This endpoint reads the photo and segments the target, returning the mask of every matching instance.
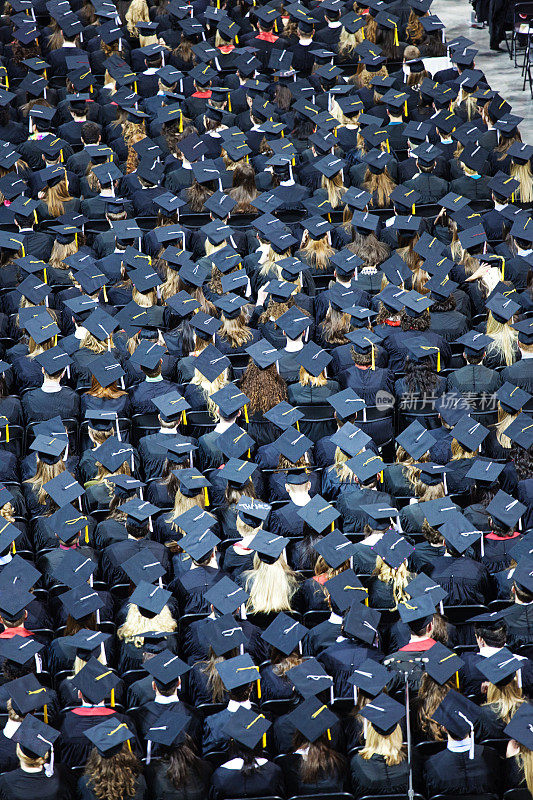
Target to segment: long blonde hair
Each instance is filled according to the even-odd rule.
[[[519,744],[519,753],[516,758],[519,766],[523,773],[528,790],[533,794],[533,752],[523,745]]]
[[[238,317],[233,319],[226,318],[222,313],[221,320],[222,324],[217,333],[218,337],[228,342],[232,348],[240,347],[253,339],[253,334],[250,328],[247,324],[247,320],[245,314],[241,311]]]
[[[48,494],[43,487],[46,483],[58,475],[65,471],[65,462],[61,459],[52,464],[47,464],[39,458],[38,453],[36,457],[37,462],[35,475],[24,482],[28,484],[37,495],[38,504],[45,505]]]
[[[510,169],[510,176],[520,182],[519,192],[521,203],[529,203],[533,201],[533,174],[532,174],[529,160],[524,164],[519,164],[512,161]]]
[[[498,403],[498,420],[494,427],[496,433],[496,437],[500,445],[504,448],[510,449],[512,445],[511,439],[505,433],[506,430],[517,417],[520,412],[513,414],[506,412]]]
[[[282,556],[273,564],[268,564],[261,560],[257,552],[254,557],[253,569],[244,572],[245,582],[245,588],[249,595],[245,608],[251,613],[261,612],[266,613],[292,610],[291,601],[298,588],[298,581],[295,574]]]
[[[125,15],[128,33],[135,38],[139,38],[139,31],[136,26],[136,23],[140,21],[145,22],[150,22],[149,8],[145,0],[131,0],[128,10]]]
[[[216,404],[211,400],[211,396],[229,383],[226,369],[212,382],[207,380],[198,369],[195,368],[193,377],[190,383],[199,387],[202,392],[206,405],[208,411],[213,418],[218,420],[218,413]]]
[[[39,195],[46,205],[49,213],[53,218],[60,216],[64,213],[64,203],[73,199],[69,193],[67,181],[66,177],[53,186],[45,186]]]
[[[344,186],[341,172],[340,171],[331,178],[327,178],[324,174],[321,179],[321,187],[327,191],[328,201],[334,209],[341,205],[342,198],[346,191],[346,187]]]
[[[143,646],[144,642],[144,638],[143,634],[151,631],[172,632],[177,629],[177,624],[166,604],[161,612],[153,617],[146,617],[141,614],[139,608],[136,604],[130,603],[125,621],[117,630],[117,634],[118,638],[126,642],[133,643],[135,647],[139,648]]]
[[[399,723],[394,730],[388,735],[382,735],[375,729],[371,723],[368,723],[365,738],[365,745],[360,751],[360,755],[364,760],[369,760],[375,755],[381,755],[388,766],[398,765],[405,760],[406,754],[403,744],[403,736]]]
[[[356,479],[355,473],[347,466],[347,462],[350,460],[350,456],[344,452],[341,448],[337,446],[334,455],[334,464],[328,468],[328,471],[334,470],[338,478],[341,483],[353,483]]]
[[[189,509],[197,507],[203,510],[205,507],[205,500],[203,492],[200,492],[192,497],[182,494],[179,488],[178,488],[175,494],[173,510],[169,514],[166,520],[176,530],[181,530],[174,522],[179,516],[189,510]]]
[[[525,701],[522,691],[518,684],[517,676],[515,675],[510,682],[502,686],[498,686],[489,682],[487,689],[487,701],[485,705],[490,705],[497,717],[501,719],[508,724],[518,709]]]
[[[492,341],[486,348],[487,355],[496,354],[503,360],[508,367],[516,361],[516,351],[518,339],[518,332],[507,323],[500,323],[494,317],[491,311],[489,311],[486,326],[486,334],[491,337]]]
[[[393,596],[395,603],[394,610],[398,608],[398,604],[407,597],[405,590],[408,583],[412,580],[412,576],[408,569],[405,561],[397,568],[391,568],[380,556],[376,556],[376,565],[372,574],[379,580],[387,584],[392,584],[393,590]]]

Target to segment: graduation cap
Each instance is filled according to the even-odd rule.
[[[227,458],[235,458],[239,459],[245,452],[250,450],[255,444],[254,439],[245,431],[235,424],[233,424],[218,436],[217,441],[217,446]]]
[[[414,547],[403,536],[391,530],[386,532],[374,546],[373,551],[385,561],[391,568],[396,569],[414,552]],[[396,516],[398,512],[393,507],[380,508],[380,504],[374,504],[378,507],[375,510],[373,505],[364,507],[367,509],[372,509],[372,512],[366,510],[366,513],[379,514],[378,518],[383,516],[383,514],[387,514],[387,518],[392,515]]]
[[[235,713],[230,714],[224,729],[226,734],[232,739],[236,740],[252,751],[256,746],[262,739],[264,745],[266,741],[265,736],[272,724],[265,716],[264,714],[260,714],[253,710],[240,706]]]
[[[220,543],[220,539],[208,529],[202,533],[193,532],[188,534],[180,540],[180,545],[185,552],[190,556],[193,561],[200,561],[213,552],[216,546]]]
[[[208,381],[212,382],[223,372],[231,366],[229,359],[224,355],[213,345],[208,345],[196,358],[195,363],[195,367]]]
[[[128,727],[127,722],[117,723],[117,718],[113,716],[86,730],[84,734],[92,743],[102,758],[109,758],[121,751],[124,743],[135,738],[134,734]]]
[[[244,349],[245,351],[261,370],[267,368],[276,362],[279,356],[279,351],[266,339],[262,339]],[[265,417],[270,412],[266,412],[264,415]]]
[[[237,487],[241,487],[245,485],[258,467],[254,462],[240,460],[232,457],[222,468],[220,473],[225,480]]]
[[[476,355],[485,350],[492,341],[491,337],[472,329],[455,341],[457,343],[463,345],[467,353]]]
[[[533,343],[533,320],[528,318],[517,322],[514,322],[512,327],[519,332],[518,341],[528,345]]]
[[[500,404],[505,411],[510,414],[515,414],[518,412],[532,399],[532,395],[507,380],[496,392],[496,396]],[[533,430],[533,420],[531,420],[532,424],[531,430]]]
[[[247,300],[233,293],[235,291],[241,288],[247,287],[249,279],[245,269],[239,269],[226,275],[222,275],[221,281],[222,291],[229,293],[219,299],[216,304],[222,311],[225,317],[229,319],[237,318],[241,313],[243,306],[247,304]]]
[[[30,661],[34,661],[35,657],[43,648],[45,645],[30,637],[19,636],[18,634],[8,639],[0,639],[0,656],[21,666],[25,665]]]
[[[146,731],[145,738],[147,742],[154,742],[165,747],[177,746],[186,742],[186,730],[190,723],[190,719],[186,714],[178,713],[170,707],[169,710],[163,712]]]
[[[513,528],[527,509],[525,505],[502,490],[499,490],[487,507],[486,512],[509,529]]]
[[[284,431],[273,444],[275,448],[293,464],[296,464],[311,448],[314,443],[303,434],[291,427],[287,427]],[[274,408],[275,414],[272,420],[272,413],[268,419],[276,424],[281,423],[280,427],[285,427],[285,423],[281,417],[285,413],[287,417],[292,415],[289,410],[280,412],[276,411],[277,407]]]
[[[97,461],[101,463],[105,468],[112,472],[116,472],[121,467],[124,462],[130,462],[133,457],[133,448],[131,444],[119,441],[117,437],[111,436],[98,448],[97,455]]]
[[[52,702],[52,696],[50,690],[40,684],[35,674],[31,673],[4,684],[7,695],[10,698],[15,710],[21,715],[24,716],[29,713],[40,709],[44,706]]]
[[[180,486],[180,490],[185,496],[192,497],[198,494],[202,489],[210,487],[211,484],[207,478],[195,468],[188,468],[184,469],[174,470],[174,473],[178,479]]]
[[[327,674],[322,665],[314,658],[309,658],[286,672],[286,676],[303,698],[314,697],[326,689],[329,690],[332,685],[333,678]]]
[[[21,557],[17,553],[3,568],[0,573],[0,589],[4,590],[13,587],[20,587],[24,590],[30,590],[40,577],[40,573],[31,563]]]
[[[60,735],[59,731],[56,730],[30,714],[28,714],[21,723],[15,732],[12,737],[12,741],[18,743],[24,753],[32,758],[45,758],[50,751],[53,754],[54,744]],[[49,774],[53,775],[53,756],[52,754],[49,768]]]
[[[378,628],[381,617],[381,613],[375,609],[367,607],[363,602],[353,601],[345,616],[342,627],[343,632],[349,636],[371,646],[378,636]]]
[[[144,580],[138,584],[129,601],[132,604],[137,605],[143,616],[152,617],[160,614],[163,609],[172,595],[172,593],[157,585],[155,586]]]
[[[367,590],[361,583],[353,569],[347,569],[326,581],[324,587],[329,594],[334,604],[342,613],[355,602],[364,602],[367,598]]]
[[[396,437],[397,443],[413,458],[417,460],[433,446],[436,440],[429,430],[422,425],[417,419]]]
[[[516,239],[527,241],[529,243],[533,241],[533,221],[531,217],[527,216],[519,215],[514,222],[511,229],[511,235]]]
[[[366,450],[357,454],[345,463],[348,467],[356,476],[361,483],[367,483],[371,479],[375,479],[378,473],[382,471],[385,465],[381,457],[373,452]]]
[[[484,427],[481,423],[477,422],[469,416],[465,414],[456,424],[452,430],[452,436],[467,450],[474,452],[479,448],[489,433],[488,429]]]
[[[405,715],[405,706],[385,694],[381,693],[361,709],[360,714],[364,719],[371,723],[374,728],[382,735],[390,735]]]
[[[217,611],[223,614],[232,614],[242,605],[248,600],[248,593],[228,577],[225,576],[220,580],[206,592],[204,594],[204,599],[209,603],[213,605]]]
[[[295,650],[308,631],[304,626],[283,612],[280,612],[261,635],[263,640],[282,653],[287,656]]]
[[[230,659],[227,659],[215,665],[226,691],[230,692],[234,689],[247,685],[260,678],[259,668],[253,662],[249,654],[246,653]]]
[[[184,662],[174,653],[168,649],[166,649],[149,659],[145,664],[146,669],[159,685],[166,689],[174,686],[181,677],[189,671],[190,667]]]
[[[390,673],[384,666],[372,659],[366,659],[353,671],[352,675],[348,677],[348,683],[354,686],[354,704],[356,701],[356,690],[362,691],[367,695],[371,697],[376,697],[384,688],[390,680]]]
[[[327,351],[320,347],[314,342],[307,342],[304,346],[296,355],[296,359],[307,372],[316,377],[323,373],[323,372],[331,361],[332,357]]]
[[[307,698],[301,703],[291,712],[287,716],[287,720],[299,731],[300,731],[308,742],[313,742],[332,728],[339,721],[337,716],[324,704],[319,701],[316,697],[311,696]]]
[[[191,320],[190,324],[194,329],[196,333],[201,338],[209,341],[220,327],[222,323],[217,319],[209,315],[202,311],[198,311]]]
[[[479,665],[479,669],[489,682],[495,685],[502,687],[509,683],[521,669],[524,664],[524,659],[514,654],[504,646],[491,656],[481,659]]]
[[[435,603],[429,592],[418,596],[411,597],[409,600],[402,600],[398,605],[401,620],[416,632],[427,626],[432,620],[435,610]]]
[[[518,706],[518,707],[511,719],[503,731],[507,737],[515,740],[521,745],[525,747],[529,750],[533,750],[533,706],[527,702]]]
[[[511,196],[519,187],[520,183],[514,178],[501,171],[491,178],[488,184],[489,188],[500,198],[508,200]]]
[[[514,442],[525,449],[529,449],[533,443],[533,418],[529,415],[524,413],[520,413],[507,428],[505,432],[508,437]]]
[[[76,480],[69,471],[65,470],[44,484],[43,488],[57,505],[61,509],[66,505],[73,502],[84,494],[84,489]]]
[[[93,655],[84,666],[72,679],[72,684],[74,688],[78,690],[89,703],[98,704],[106,699],[112,697],[111,692],[114,691],[120,682],[120,679],[114,671],[105,665],[102,665]],[[84,652],[90,652],[85,647],[84,638],[87,639],[85,635],[81,639],[77,633],[75,636],[70,637],[70,643],[77,647],[77,643],[73,641],[79,638]],[[90,653],[97,649],[104,640],[101,635],[98,637],[94,637],[93,642],[99,641],[98,645],[91,650]]]
[[[242,627],[238,624],[232,614],[225,614],[214,619],[207,618],[203,632],[204,640],[213,651],[217,657],[223,656],[244,644],[245,639]]]
[[[425,672],[438,683],[443,686],[446,682],[464,666],[464,662],[454,651],[450,650],[441,643],[437,641],[427,653],[427,657],[425,661]]]
[[[77,620],[81,620],[88,616],[93,614],[101,609],[106,605],[98,591],[84,582],[59,595],[60,599],[66,614]]]
[[[269,564],[273,564],[278,560],[289,543],[290,539],[270,532],[262,529],[260,529],[255,535],[249,545],[250,549],[256,551],[262,561]]]
[[[270,512],[271,507],[268,503],[243,495],[236,506],[237,513],[245,523],[252,527],[256,527],[260,523],[265,522]],[[0,578],[1,581],[1,573]]]
[[[106,351],[96,356],[91,362],[89,367],[91,372],[101,386],[104,388],[123,377],[125,373],[120,363],[112,352]]]
[[[345,562],[353,556],[357,549],[354,543],[352,542],[338,530],[334,530],[315,542],[313,546],[316,551],[333,570],[337,569]]]
[[[317,493],[308,503],[297,511],[298,516],[314,530],[318,533],[322,533],[328,526],[332,526],[335,521],[341,516],[337,509],[325,500]]]
[[[137,585],[144,581],[149,583],[153,583],[164,576],[165,570],[159,561],[155,559],[151,550],[145,548],[132,556],[120,565],[124,570],[133,584]],[[141,502],[134,498],[133,501],[129,501],[121,506],[121,511],[132,517],[131,508],[124,508],[130,506],[131,502],[136,503]],[[155,512],[158,510],[154,505]]]
[[[418,597],[425,594],[429,595],[434,605],[435,606],[445,598],[447,593],[441,586],[422,572],[406,586],[406,592],[412,597]]]
[[[461,554],[474,545],[482,536],[482,531],[473,529],[472,523],[462,513],[455,513],[448,518],[440,528],[440,532],[448,545],[456,551]]]
[[[450,689],[434,712],[432,717],[434,721],[443,726],[450,736],[457,741],[462,740],[470,736],[472,740],[472,745],[470,751],[470,758],[474,758],[473,742],[474,744],[474,726],[480,715],[480,710],[478,706],[470,700],[453,689]]]

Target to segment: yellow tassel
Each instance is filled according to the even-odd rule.
[[[134,85],[134,90],[136,94],[138,94],[137,87],[137,83],[135,80]]]
[[[266,734],[263,734],[262,741],[262,746],[265,750],[267,745],[266,738]]]
[[[457,671],[455,674],[456,680],[456,685],[458,691],[460,688],[459,678],[459,674]]]
[[[62,163],[64,162],[63,151],[61,148],[60,153],[60,162]]]
[[[25,253],[25,249],[23,244],[21,242],[21,246],[22,256],[24,258],[26,254]]]
[[[505,260],[506,259],[502,258],[502,259],[501,280],[504,281],[505,279]]]
[[[54,346],[57,346],[57,333],[54,337]]]
[[[186,425],[187,424],[187,420],[185,410],[183,410],[182,413],[182,424]]]
[[[5,79],[6,89],[9,89],[9,81],[8,76],[6,73]]]
[[[399,46],[398,28],[396,24],[394,27],[394,44],[395,46]]]
[[[413,202],[412,207],[412,214],[415,215],[415,205]]]
[[[227,96],[228,104],[228,110],[231,114],[232,110],[231,101],[231,96],[229,92],[228,92]]]
[[[440,349],[438,350],[437,359],[437,372],[440,372],[441,368]]]
[[[131,754],[133,754],[132,751],[130,740],[128,738],[127,743],[127,745],[129,750]]]
[[[407,101],[405,101],[404,108],[404,113],[407,118],[408,115],[408,110]]]
[[[373,344],[372,343],[371,360],[371,368],[374,372],[375,370],[375,349]]]
[[[103,295],[105,303],[108,303],[108,298],[107,294],[106,285],[104,285],[103,288]]]
[[[328,739],[330,742],[332,738],[331,736],[331,732],[329,728],[328,727],[327,732]]]
[[[235,40],[235,42],[238,46],[239,42],[238,37],[236,34],[234,38]]]
[[[251,453],[250,449],[248,449],[247,454],[249,459],[251,459]]]
[[[381,470],[380,473],[380,482],[383,483],[384,481],[384,477],[383,470]]]
[[[384,141],[386,142],[387,152],[390,153],[390,149],[389,142],[388,138]]]
[[[277,20],[275,20],[274,23],[274,27],[276,34],[278,33],[278,29]]]
[[[297,431],[300,432],[298,419],[295,424],[296,426]]]
[[[257,679],[257,693],[258,699],[261,699],[261,690],[260,679]]]
[[[365,35],[364,28],[365,27],[361,28],[362,39],[365,40]]]
[[[337,127],[335,127],[333,133],[334,131],[334,137],[337,138]]]
[[[45,283],[47,283],[47,277],[46,266],[43,270],[44,280]]]
[[[331,525],[331,532],[335,531],[334,530],[334,522],[332,522]]]
[[[204,494],[205,506],[208,507],[209,505],[209,499],[207,487],[204,487]]]
[[[111,690],[111,705],[113,709],[115,706],[115,691],[113,687]]]
[[[281,138],[284,138],[284,133],[282,129],[281,134]]]
[[[16,548],[15,541],[13,541],[12,546],[12,550],[14,556],[16,553]]]
[[[38,219],[36,210],[34,210],[34,216],[35,224],[38,224]]]
[[[10,439],[9,429],[9,425],[7,423],[6,426],[6,443],[9,443]]]
[[[89,535],[88,526],[86,526],[85,529],[85,543],[88,544],[89,542]]]
[[[180,117],[179,128],[179,132],[183,132],[183,115],[181,109],[180,110]]]
[[[368,595],[365,599],[364,603],[367,607],[369,606],[369,602]]]
[[[249,421],[247,406],[245,403],[244,408],[244,413],[245,421],[248,425]]]
[[[46,703],[43,707],[43,711],[44,723],[47,724],[48,724],[48,711]]]

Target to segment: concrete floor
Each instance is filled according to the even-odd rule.
[[[470,16],[472,8],[468,0],[434,0],[431,7],[431,12],[439,16],[446,26],[447,39],[452,39],[456,36],[462,35],[474,41],[476,47],[479,51],[476,61],[476,67],[483,71],[491,87],[496,90],[512,105],[513,113],[525,118],[521,126],[523,140],[533,144],[533,104],[528,86],[522,91],[523,79],[519,68],[515,68],[507,53],[506,49],[502,52],[491,51],[489,47],[489,36],[487,28],[482,29],[470,27]]]

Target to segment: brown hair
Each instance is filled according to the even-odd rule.
[[[432,719],[433,714],[449,691],[454,688],[454,683],[452,678],[442,685],[424,672],[421,677],[418,693],[418,725],[422,733],[424,733],[426,738],[436,741],[444,741],[447,735],[445,729],[439,724]]]
[[[64,203],[73,199],[69,192],[66,177],[53,186],[45,186],[40,194],[41,198],[46,205],[49,213],[52,217],[61,216],[64,212]]]
[[[136,792],[136,780],[141,771],[141,766],[137,758],[124,743],[120,752],[108,758],[102,757],[96,748],[93,748],[86,764],[84,773],[88,778],[89,786],[99,800],[124,800],[124,798],[133,797]]]
[[[118,388],[116,381],[114,381],[106,387],[102,387],[94,375],[92,379],[91,387],[85,394],[92,397],[107,399],[117,399],[120,397],[127,395],[127,392]]]
[[[380,209],[391,205],[390,194],[397,187],[386,167],[382,172],[375,174],[369,169],[366,170],[365,178],[362,187],[372,195],[368,205],[376,206]],[[374,193],[377,195],[374,200]]]
[[[227,341],[232,348],[238,348],[253,339],[253,335],[251,330],[247,323],[246,317],[242,310],[237,318],[232,319],[226,318],[222,313],[221,320],[222,324],[217,333],[220,339]]]
[[[240,388],[250,400],[248,407],[251,413],[265,413],[282,401],[288,399],[287,386],[285,381],[278,373],[275,364],[261,370],[251,358],[249,363],[240,381]]]

